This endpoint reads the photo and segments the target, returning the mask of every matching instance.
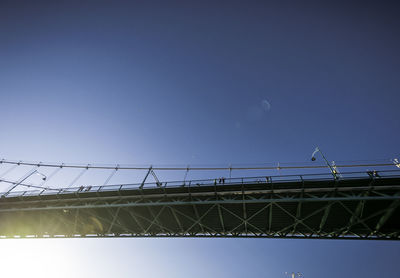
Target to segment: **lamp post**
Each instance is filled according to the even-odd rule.
[[[12,187],[5,193],[0,197],[5,197],[10,194],[11,191],[19,185],[30,177],[35,174],[42,176],[42,180],[46,180],[47,179],[46,175],[45,175],[41,173],[35,169],[35,170],[30,171],[30,172],[18,181],[12,185]]]
[[[290,275],[291,278],[300,277],[304,276],[299,272],[296,273],[294,272],[291,273],[285,272],[286,275]]]
[[[339,178],[338,175],[338,171],[336,170],[336,166],[333,160],[333,166],[331,165],[322,152],[319,148],[320,147],[316,147],[313,153],[312,154],[311,160],[314,161],[316,160],[315,155],[319,152],[329,168],[335,180],[337,180]]]

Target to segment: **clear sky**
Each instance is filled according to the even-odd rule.
[[[399,157],[398,139],[400,134],[399,108],[400,36],[400,6],[393,1],[320,1],[316,2],[294,1],[124,1],[6,1],[0,0],[0,157],[23,160],[91,163],[176,164],[184,165],[308,161],[317,144],[331,160],[355,160]],[[0,260],[9,278],[27,274],[33,277],[284,277],[284,271],[302,271],[305,277],[397,277],[399,272],[400,243],[394,242],[363,242],[318,240],[192,239],[118,239],[52,240],[1,240]]]

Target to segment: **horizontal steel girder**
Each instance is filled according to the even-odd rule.
[[[400,240],[400,184],[397,178],[379,180],[363,179],[344,181],[315,181],[308,183],[300,182],[266,183],[213,186],[204,186],[200,188],[160,188],[137,190],[55,195],[9,197],[0,199],[0,237],[125,237],[253,237],[355,239],[383,239]]]

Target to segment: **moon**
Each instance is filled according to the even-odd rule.
[[[261,105],[264,111],[267,112],[271,109],[271,105],[265,98],[263,101],[262,99]]]

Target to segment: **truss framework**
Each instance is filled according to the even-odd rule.
[[[291,181],[270,183],[267,179],[263,182],[235,184],[211,184],[199,187],[162,187],[98,192],[75,192],[68,194],[56,194],[0,198],[0,238],[18,237],[188,237],[260,237],[285,238],[365,239],[400,240],[400,179],[396,177],[380,178],[370,176],[371,178],[333,180]]]

